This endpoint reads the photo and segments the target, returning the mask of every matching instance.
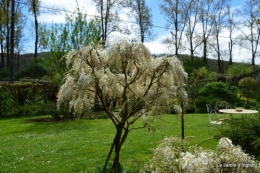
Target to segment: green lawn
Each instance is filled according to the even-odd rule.
[[[13,172],[18,173],[30,172],[45,173],[55,173],[88,172],[97,170],[97,166],[102,166],[105,160],[113,138],[115,130],[113,125],[109,119],[86,120],[86,119],[58,122],[36,122],[28,121],[30,118],[21,118],[19,119],[6,119],[0,120],[0,173],[9,173]],[[149,131],[146,129],[137,130],[130,133],[122,149],[121,156],[121,160],[124,167],[129,170],[137,169],[150,160],[153,154],[152,149],[157,147],[159,141],[168,136],[176,136],[181,137],[181,123],[179,118],[175,115],[162,115],[155,119],[153,124],[157,127],[155,131]],[[201,144],[200,146],[206,148],[215,148],[218,141],[217,139],[206,140],[212,137],[208,132],[208,119],[207,114],[185,114],[185,136],[195,136],[187,141],[190,144]]]

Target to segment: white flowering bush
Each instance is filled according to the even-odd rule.
[[[235,172],[244,173],[251,172],[255,173],[260,172],[260,167],[259,162],[256,161],[253,156],[251,156],[243,152],[240,146],[234,146],[231,140],[227,138],[221,138],[217,146],[216,150],[203,149],[199,147],[193,146],[186,148],[181,139],[173,137],[165,138],[154,151],[154,155],[152,159],[149,164],[145,165],[144,172],[163,173],[204,173]]]
[[[114,139],[109,150],[106,161],[104,165],[103,172],[105,172],[109,161],[113,156],[112,172],[122,172],[120,161],[120,151],[130,131],[140,128],[150,128],[151,115],[158,115],[159,113],[169,111],[175,108],[177,113],[181,113],[183,109],[188,102],[188,96],[185,89],[188,76],[184,69],[181,61],[176,57],[169,57],[153,58],[150,54],[149,50],[141,43],[137,42],[130,42],[123,40],[105,49],[101,46],[94,47],[88,46],[78,50],[73,50],[65,56],[68,71],[64,79],[64,82],[60,88],[57,103],[58,110],[66,106],[73,112],[76,117],[88,112],[92,111],[95,105],[98,104],[102,107],[114,125],[116,130]],[[133,126],[138,119],[143,119],[143,124],[139,126]],[[173,105],[170,100],[176,100]]]

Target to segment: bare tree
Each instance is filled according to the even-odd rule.
[[[118,6],[122,4],[124,2],[121,0],[93,0],[95,3],[98,11],[100,15],[101,23],[101,34],[100,39],[104,42],[106,41],[108,36],[111,32],[115,31],[118,27],[117,23],[113,23],[117,21],[118,21],[119,17],[117,11]]]
[[[219,73],[223,73],[222,62],[222,54],[221,52],[223,51],[221,47],[220,40],[220,35],[223,30],[224,29],[227,16],[228,13],[227,2],[226,0],[219,0],[214,4],[216,11],[213,23],[212,29],[213,41],[212,39],[209,43],[210,45],[213,49],[217,56],[218,71]]]
[[[85,111],[92,111],[95,101],[96,94],[106,113],[116,128],[116,133],[106,160],[103,170],[105,173],[107,170],[107,165],[111,158],[112,153],[114,150],[114,155],[111,172],[122,172],[119,158],[122,147],[130,131],[141,128],[149,127],[149,115],[158,115],[159,112],[164,112],[174,107],[177,112],[182,113],[182,106],[186,106],[188,101],[185,89],[187,75],[184,71],[182,64],[176,57],[168,58],[152,58],[147,48],[141,43],[130,43],[123,40],[112,46],[107,53],[103,47],[97,48],[96,49],[90,46],[85,47],[78,51],[76,50],[67,54],[66,58],[68,67],[71,67],[65,77],[65,82],[61,87],[59,91],[58,102],[58,108],[62,106],[68,106],[74,110],[75,114],[81,114]],[[143,123],[140,127],[132,125],[139,119],[143,119]],[[175,106],[171,101],[172,99],[178,102]]]
[[[242,34],[238,37],[241,42],[240,41],[240,46],[251,51],[251,63],[254,67],[255,63],[255,60],[256,56],[259,51],[258,50],[260,35],[260,23],[259,25],[258,20],[260,17],[260,8],[259,10],[260,1],[252,0],[246,0],[244,4],[243,9],[238,11],[238,15],[240,15],[244,20],[239,25],[237,28],[241,31]]]
[[[147,6],[146,1],[147,0],[130,0],[129,3],[130,8],[131,6],[131,11],[134,16],[137,23],[139,27],[139,30],[140,40],[143,44],[145,40],[146,39],[152,36],[152,26],[153,26],[152,22],[152,18],[151,9]]]
[[[37,61],[37,56],[39,45],[39,27],[38,16],[40,15],[40,11],[39,7],[41,3],[41,0],[30,0],[28,1],[30,5],[29,7],[29,11],[33,14],[34,18],[34,22],[35,34],[35,39],[34,52],[35,64]]]
[[[182,47],[183,35],[186,23],[188,19],[188,11],[189,11],[191,7],[192,1],[188,1],[188,5],[187,6],[187,1],[179,0],[162,0],[162,2],[160,5],[161,10],[165,15],[165,16],[167,23],[167,27],[171,29],[172,31],[170,32],[172,37],[165,40],[165,43],[168,44],[173,44],[175,49],[175,55],[177,55],[178,56],[180,48]]]
[[[228,6],[228,20],[226,26],[227,30],[228,28],[229,34],[229,49],[228,47],[229,53],[229,65],[232,65],[233,61],[233,47],[235,44],[232,37],[235,27],[235,23],[233,22],[235,22],[233,18],[233,13],[230,8],[230,6]]]
[[[198,25],[199,11],[199,7],[200,9],[199,3],[195,2],[193,1],[195,0],[191,0],[191,7],[189,11],[188,9],[187,21],[186,25],[186,29],[187,31],[185,35],[186,35],[187,41],[189,46],[188,49],[190,51],[190,55],[192,62],[194,59],[194,55],[196,51],[196,49],[203,43],[197,40],[199,39],[198,35],[195,30]]]
[[[215,6],[216,4],[216,2],[212,0],[206,1],[202,0],[200,1],[199,2],[200,7],[199,11],[199,15],[200,23],[202,27],[202,31],[201,40],[203,46],[202,51],[203,49],[203,61],[206,66],[208,62],[207,58],[208,50],[208,39],[212,31],[215,20],[216,12],[217,14],[218,10]]]
[[[15,53],[16,57],[15,59],[16,65],[16,69],[19,70],[20,66],[20,56],[25,50],[25,46],[24,48],[25,42],[29,41],[27,40],[29,39],[25,37],[24,34],[24,28],[26,24],[26,17],[25,15],[21,13],[21,16],[19,17],[19,21],[16,25],[15,30],[15,51],[16,49]]]

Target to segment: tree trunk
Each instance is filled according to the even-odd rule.
[[[120,123],[116,126],[117,131],[110,149],[108,156],[106,160],[105,166],[103,167],[103,171],[105,172],[107,168],[106,169],[109,159],[110,161],[112,151],[114,150],[115,155],[113,159],[112,169],[109,171],[112,173],[120,173],[122,172],[122,168],[119,158],[120,160],[120,154],[121,148],[127,137],[129,131],[128,128],[124,129],[125,127],[125,123],[126,123],[125,121]]]
[[[37,63],[37,59],[38,47],[38,27],[37,12],[36,5],[37,5],[35,1],[36,0],[33,0],[33,8],[32,6],[34,15],[35,33],[35,45],[34,50],[35,48],[34,53],[35,63]]]
[[[232,39],[230,39],[229,46],[229,65],[232,65],[233,61],[232,63],[232,58],[233,44]]]
[[[207,40],[205,34],[203,36],[203,59],[204,65],[208,65],[207,62]]]
[[[121,173],[122,172],[121,167],[120,161],[119,159],[121,147],[122,146],[121,143],[121,138],[123,131],[124,124],[119,124],[117,127],[117,132],[115,138],[115,144],[114,142],[115,148],[115,155],[113,161],[112,169],[111,172]]]
[[[5,56],[2,42],[1,44],[1,61],[0,65],[2,65],[0,67],[3,68],[5,67],[5,61],[4,60]]]

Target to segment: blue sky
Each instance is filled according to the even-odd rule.
[[[167,46],[162,43],[163,39],[165,39],[169,33],[170,32],[162,28],[156,27],[153,28],[155,34],[158,36],[152,41],[148,41],[150,42],[145,43],[152,53],[171,53],[172,49],[171,51]],[[42,0],[42,6],[45,7],[57,8],[61,9],[65,9],[69,11],[75,11],[77,5],[75,0]],[[159,6],[160,0],[148,0],[147,2],[149,7],[152,9],[153,19],[153,24],[156,26],[165,27],[165,21],[164,14],[162,14],[159,8]],[[56,16],[46,13],[42,13],[42,14],[39,19],[40,22],[45,24],[49,24],[53,22],[56,23],[62,23],[65,21],[64,14],[54,15]],[[96,11],[95,6],[93,6],[92,0],[78,0],[80,7],[87,12],[89,16],[97,15]],[[238,62],[250,62],[250,56],[249,58],[245,58],[245,54],[246,55],[248,56],[248,52],[244,50],[239,49],[239,47],[236,47],[234,51],[235,51],[235,56],[234,60]],[[133,21],[133,19],[129,18],[128,13],[127,11],[122,11],[124,12],[120,13],[120,17],[125,21]],[[237,7],[243,4],[245,0],[232,0],[232,5],[233,7]],[[33,50],[33,41],[32,43],[28,42],[31,46],[31,50]],[[224,39],[222,44],[227,44]]]

